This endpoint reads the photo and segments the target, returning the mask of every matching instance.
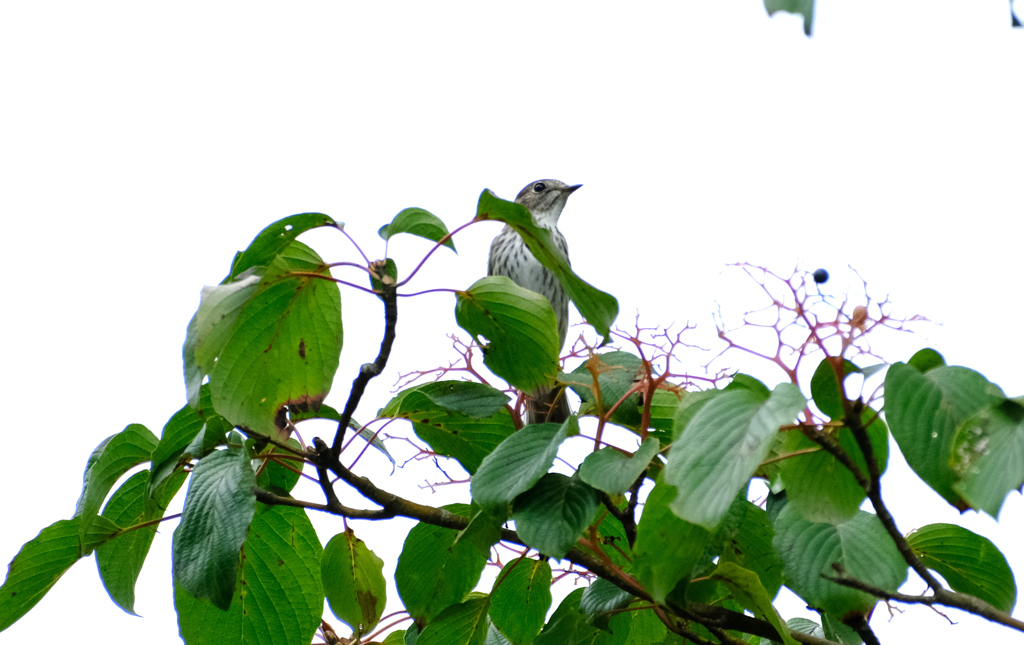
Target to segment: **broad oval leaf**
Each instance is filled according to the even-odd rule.
[[[484,363],[493,372],[517,388],[529,391],[546,384],[553,383],[559,371],[558,364],[560,345],[555,315],[550,303],[546,297],[518,286],[509,278],[502,276],[491,276],[480,279],[466,291],[457,293],[456,322],[480,342],[484,355]]]
[[[410,530],[397,563],[395,574],[396,587],[404,605],[414,619],[429,622],[449,606],[461,603],[475,586],[488,559],[471,541],[457,541],[458,531],[420,522]],[[459,504],[443,507],[448,511],[464,517],[470,517],[469,506]]]
[[[474,502],[487,509],[497,508],[509,503],[517,496],[533,487],[548,471],[553,463],[559,448],[568,435],[578,433],[578,423],[572,415],[564,424],[549,423],[530,425],[508,437],[484,459],[471,481],[471,494]]]
[[[939,523],[928,525],[912,532],[907,537],[908,543],[924,564],[943,576],[953,590],[974,595],[1006,613],[1012,612],[1016,602],[1017,590],[1013,573],[1003,555],[991,541],[960,526]]]
[[[24,544],[9,565],[5,582],[0,588],[0,631],[4,630],[35,606],[64,573],[79,559],[87,555],[115,534],[120,528],[101,516],[96,518],[85,536],[80,536],[80,518],[59,521],[43,529],[35,538]]]
[[[382,573],[384,562],[355,535],[350,527],[343,532],[335,535],[324,548],[321,564],[323,586],[332,612],[349,626],[357,636],[366,634],[378,624],[386,602],[386,583]]]
[[[324,593],[321,581],[320,564],[322,547],[304,509],[258,504],[249,535],[242,549],[244,557],[235,579],[238,583],[228,608],[224,611],[205,600],[193,598],[177,581],[173,592],[181,638],[186,645],[246,645],[253,642],[254,634],[262,635],[261,643],[309,643],[320,624],[324,606]]]
[[[499,444],[515,432],[515,426],[510,413],[503,407],[509,398],[499,391],[481,384],[464,383],[467,387],[452,385],[460,382],[442,382],[422,385],[407,389],[397,395],[379,413],[379,417],[404,418],[412,422],[414,431],[438,454],[456,459],[468,473],[475,474],[482,462]],[[471,400],[478,396],[480,401]]]
[[[775,537],[773,545],[784,565],[784,577],[786,585],[811,606],[841,617],[854,613],[866,616],[877,601],[873,596],[838,584],[822,577],[839,575],[838,566],[847,575],[886,591],[896,592],[907,576],[907,565],[877,517],[861,510],[853,519],[841,524],[813,523],[804,519],[792,504],[786,504],[774,521]]]
[[[488,616],[489,596],[474,597],[448,608],[426,627],[416,640],[416,645],[483,645],[487,636],[489,623]]]
[[[958,429],[954,439],[953,454],[953,468],[960,479],[952,487],[974,507],[982,509],[993,517],[997,517],[1009,491],[1020,489],[1024,481],[1024,406],[1017,400],[1007,399],[998,404],[983,410],[970,418]]]
[[[231,448],[209,454],[198,462],[191,476],[181,521],[173,536],[173,567],[176,582],[194,598],[208,598],[218,608],[225,610],[230,606],[235,587],[240,548],[246,540],[255,510],[255,496],[252,489],[256,482],[248,457],[243,449]]]
[[[238,316],[231,333],[209,376],[213,407],[234,425],[242,425],[283,440],[286,436],[282,412],[286,406],[302,409],[318,407],[329,391],[338,366],[342,342],[341,301],[338,286],[331,280],[328,268],[311,248],[294,241],[266,269],[255,294]],[[295,271],[321,276],[294,275]]]
[[[400,233],[408,233],[435,242],[440,242],[449,232],[442,220],[424,209],[415,207],[404,209],[393,218],[392,222],[381,227],[378,232],[379,236],[386,241]],[[452,250],[456,250],[453,241],[449,238],[442,244]]]
[[[623,494],[646,471],[651,461],[659,453],[660,445],[658,439],[648,438],[633,455],[628,455],[610,446],[592,453],[585,458],[579,469],[580,479],[597,489],[612,495]]]
[[[506,564],[498,576],[492,589],[489,615],[495,626],[512,645],[527,645],[540,633],[552,600],[550,588],[552,577],[551,569],[546,560],[536,560],[527,558],[514,560]]]
[[[953,487],[959,477],[951,464],[953,457],[953,446],[957,429],[966,420],[1003,399],[1001,391],[977,372],[963,367],[951,366],[936,367],[923,374],[915,367],[902,363],[896,363],[889,368],[885,380],[885,415],[891,431],[908,463],[917,475],[952,505],[963,511],[970,506]]]
[[[513,513],[518,535],[526,544],[547,556],[561,560],[577,541],[596,513],[599,503],[597,491],[576,477],[571,478],[558,473],[548,473],[527,491],[515,498]]]
[[[787,383],[777,386],[766,400],[758,392],[744,388],[724,392],[713,398],[697,412],[685,427],[682,437],[676,441],[668,459],[664,475],[666,482],[678,488],[679,494],[671,508],[680,518],[713,530],[725,515],[737,494],[747,483],[770,450],[781,426],[794,422],[798,413],[804,408],[806,401],[796,386]]]

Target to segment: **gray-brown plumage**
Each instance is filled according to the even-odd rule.
[[[506,226],[494,239],[490,248],[488,275],[506,276],[521,287],[545,296],[549,301],[556,316],[559,338],[559,350],[564,343],[568,325],[568,297],[556,276],[537,261],[514,228]],[[530,211],[536,224],[549,230],[558,250],[568,262],[568,251],[565,239],[557,227],[558,220],[570,194],[578,189],[580,185],[569,186],[558,180],[545,179],[533,182],[522,189],[515,200]],[[569,416],[570,411],[562,388],[542,387],[531,393],[531,400],[527,402],[528,423],[555,422],[561,423]]]

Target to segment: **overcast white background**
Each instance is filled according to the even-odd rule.
[[[0,557],[6,563],[42,528],[73,513],[87,456],[100,440],[136,421],[156,432],[185,401],[180,346],[203,285],[220,282],[234,253],[271,221],[296,212],[321,211],[341,220],[372,258],[384,253],[376,230],[402,208],[420,205],[455,227],[472,218],[477,197],[485,186],[510,199],[528,181],[548,177],[585,185],[570,200],[561,220],[577,273],[618,297],[625,326],[637,310],[648,324],[691,323],[710,338],[716,302],[732,312],[764,305],[755,290],[721,272],[728,262],[749,261],[782,271],[823,266],[835,275],[824,292],[839,295],[859,283],[846,266],[854,266],[879,298],[889,294],[899,314],[921,314],[936,322],[896,341],[886,359],[904,360],[922,346],[936,346],[951,363],[973,366],[1013,395],[1024,394],[1020,345],[1024,166],[1024,30],[1010,30],[1007,1],[820,2],[811,40],[793,15],[768,19],[759,0],[737,2],[579,3],[103,3],[5,3],[0,9],[0,203],[6,244],[0,382],[7,410]],[[0,636],[2,642],[178,643],[171,593],[170,521],[159,534],[137,589],[137,619],[122,612],[105,595],[91,558],[76,565],[27,616]],[[1021,495],[1010,494],[998,523],[974,512],[961,516],[918,481],[894,454],[885,488],[902,531],[933,522],[958,522],[994,540],[1019,574],[1024,571]],[[362,418],[387,401],[399,373],[447,362],[452,356],[445,334],[456,330],[449,294],[403,300],[393,364],[367,391]],[[950,610],[955,626],[927,608],[912,608],[890,621],[883,605],[871,621],[882,642],[1010,642],[1020,635]],[[356,366],[376,355],[382,313],[377,299],[344,289],[345,352],[330,403],[341,407]],[[485,272],[487,246],[499,225],[476,225],[456,238],[458,256],[442,249],[411,286],[465,288]],[[464,490],[432,496],[416,484],[440,476],[428,467],[410,467],[379,483],[427,503],[444,503]],[[340,235],[319,232],[303,237],[331,261],[356,259]],[[379,528],[356,522],[355,530],[383,557],[390,577],[401,545],[385,541]],[[408,237],[391,243],[400,271],[410,271],[429,244]],[[360,463],[367,475],[385,477],[391,467],[374,455]],[[342,528],[338,518],[316,517],[323,542]],[[803,611],[792,595],[779,602],[787,619]],[[925,587],[913,577],[904,590],[919,594]]]

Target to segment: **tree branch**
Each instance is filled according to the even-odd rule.
[[[940,605],[960,609],[980,616],[992,621],[1015,629],[1024,632],[1024,622],[1014,618],[1010,615],[999,610],[983,600],[971,595],[945,589],[941,587],[933,588],[933,594],[929,596],[922,595],[916,596],[887,591],[846,575],[828,576],[821,577],[841,585],[858,590],[884,600],[900,602],[909,604]]]
[[[371,268],[382,283],[380,298],[384,301],[385,313],[385,330],[378,355],[373,363],[362,364],[359,373],[354,381],[345,408],[341,414],[331,450],[333,456],[336,460],[340,455],[346,430],[359,403],[369,381],[381,373],[387,364],[396,334],[397,314],[397,288],[393,281],[383,271],[385,261],[371,262]]]

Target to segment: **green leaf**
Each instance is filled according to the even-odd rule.
[[[778,465],[790,501],[805,519],[812,522],[842,523],[856,515],[866,495],[851,472],[829,453],[819,449],[814,452],[784,459]],[[867,409],[862,413],[862,421],[866,426],[868,436],[881,471],[885,471],[888,455],[888,431],[884,423],[873,410]],[[863,475],[868,472],[865,460],[851,430],[844,427],[836,430],[841,448],[854,460]],[[783,446],[783,454],[790,454],[818,448],[816,444],[797,431],[787,433]]]
[[[635,604],[632,608],[636,611],[630,611],[632,618],[630,622],[628,636],[625,641],[624,645],[648,645],[662,643],[668,634],[667,628],[646,602],[646,607],[641,607]]]
[[[666,482],[679,488],[679,495],[672,503],[672,509],[680,518],[712,530],[721,521],[739,490],[746,485],[770,450],[781,426],[794,422],[798,413],[804,408],[806,401],[795,384],[780,384],[766,400],[757,392],[745,389],[726,391],[703,406],[686,426],[683,436],[675,443],[685,449],[675,449],[670,453],[664,474]]]
[[[820,410],[834,420],[842,419],[845,414],[842,404],[844,393],[838,382],[831,358],[825,358],[819,364],[812,377],[810,386],[813,400]],[[861,372],[860,368],[847,360],[843,360],[843,379],[853,373]]]
[[[76,506],[75,517],[81,517],[80,533],[84,536],[91,525],[109,491],[119,478],[134,466],[149,460],[158,442],[157,438],[146,427],[139,424],[131,424],[120,433],[105,440],[94,452],[90,458],[83,477],[83,487],[81,495]]]
[[[591,413],[598,416],[603,416],[606,410],[611,409],[636,383],[639,376],[643,375],[643,361],[631,353],[620,351],[612,351],[592,357],[583,363],[570,374],[563,374],[560,380],[570,386],[583,402],[591,404],[592,408]],[[637,430],[642,421],[642,411],[639,393],[633,393],[615,409],[609,420],[613,423]],[[597,385],[595,388],[591,366],[598,371]]]
[[[731,562],[726,562],[718,565],[710,577],[724,584],[730,591],[735,599],[758,618],[766,621],[772,625],[782,638],[785,645],[796,645],[797,641],[793,639],[784,623],[771,603],[771,599],[756,573],[741,567]]]
[[[112,600],[126,612],[134,616],[135,585],[158,528],[156,524],[148,527],[124,532],[96,549],[96,563],[101,578]],[[164,508],[186,478],[181,472],[164,488],[161,503],[147,510],[147,489],[150,476],[150,471],[141,471],[133,475],[114,492],[103,511],[103,517],[118,526],[127,528],[163,517]]]
[[[325,547],[322,555],[321,570],[323,585],[332,612],[349,626],[357,637],[368,633],[378,624],[386,602],[386,584],[382,571],[384,562],[367,547],[363,541],[357,538],[350,527],[334,536]]]
[[[244,272],[254,267],[268,266],[303,232],[323,226],[340,226],[331,218],[321,213],[304,213],[286,217],[271,224],[262,230],[250,243],[246,250],[237,255],[233,263],[231,271],[225,283],[239,276]]]
[[[42,530],[36,537],[24,544],[9,565],[5,582],[0,588],[0,631],[4,630],[18,620],[34,606],[78,559],[87,555],[115,534],[120,529],[104,517],[96,517],[86,535],[80,536],[81,518],[59,521]]]
[[[938,352],[930,348],[926,348],[915,353],[907,363],[922,373],[926,373],[932,369],[946,365],[944,357]]]
[[[606,579],[598,578],[585,588],[579,602],[579,610],[591,617],[626,607],[633,600],[633,594],[621,589]]]
[[[489,623],[487,613],[490,598],[484,596],[472,598],[460,604],[449,607],[425,628],[416,641],[416,645],[482,645],[486,639]]]
[[[533,645],[561,645],[583,643],[586,638],[597,634],[598,630],[588,624],[587,617],[579,610],[582,595],[585,589],[577,588],[565,597],[551,616],[541,633],[534,641]]]
[[[462,602],[476,585],[488,559],[469,541],[457,541],[458,531],[420,522],[411,529],[406,539],[396,567],[395,576],[396,587],[404,605],[415,620],[430,622],[447,607]],[[449,505],[444,510],[468,518],[471,510],[465,505]]]
[[[529,211],[522,205],[501,199],[488,189],[481,192],[475,220],[501,220],[518,232],[534,257],[545,267],[553,272],[580,313],[604,339],[605,344],[610,341],[610,328],[618,314],[618,303],[614,297],[597,289],[581,279],[571,270],[569,263],[557,250],[550,231],[535,224]]]
[[[606,447],[592,453],[585,458],[579,469],[580,479],[594,487],[612,495],[623,494],[646,471],[651,461],[659,452],[660,444],[657,439],[648,438],[633,455],[628,455],[612,447]]]
[[[950,524],[931,524],[911,532],[907,537],[909,545],[927,567],[942,575],[953,590],[978,597],[1004,612],[1011,613],[1016,603],[1017,590],[1013,573],[1003,555],[991,541],[962,527]]]
[[[823,523],[812,523],[802,518],[793,505],[789,504],[782,509],[774,522],[775,536],[773,547],[784,563],[784,578],[787,586],[811,606],[839,616],[855,613],[866,616],[878,600],[872,596],[828,580],[821,576],[838,576],[837,565],[843,569],[844,574],[886,591],[896,592],[907,576],[907,565],[877,517],[862,511],[849,521],[838,525]]]
[[[257,485],[264,490],[273,490],[280,493],[288,494],[301,478],[301,474],[287,467],[283,463],[300,470],[303,466],[302,462],[291,459],[281,459],[281,463],[270,459],[266,459],[262,468],[257,477]],[[277,454],[292,457],[294,454],[270,443],[262,452],[261,455]],[[301,450],[301,444],[292,436],[286,443],[297,450]]]
[[[390,224],[382,226],[378,232],[381,238],[387,241],[392,237],[400,233],[406,233],[424,238],[436,243],[441,241],[449,232],[445,225],[438,217],[423,209],[414,207],[404,209],[395,216]],[[451,239],[447,239],[443,244],[454,251],[456,250]]]
[[[216,286],[203,287],[200,306],[189,323],[183,348],[183,360],[187,400],[192,407],[198,407],[203,380],[214,368],[218,357],[229,340],[236,320],[258,290],[260,279],[259,275],[249,275],[241,279]]]
[[[575,543],[593,518],[599,504],[596,491],[576,477],[571,478],[558,473],[547,473],[527,491],[515,498],[513,515],[519,537],[529,546],[548,556],[560,560]]]
[[[474,419],[490,418],[512,400],[507,394],[485,384],[465,381],[439,381],[418,386],[415,390],[425,396],[432,402],[441,409],[459,413]]]
[[[513,645],[527,645],[540,633],[552,600],[550,589],[552,577],[551,568],[545,560],[518,559],[507,563],[498,576],[492,589],[489,615],[495,626]]]
[[[232,448],[212,453],[198,462],[191,477],[180,524],[174,532],[172,550],[176,583],[194,597],[208,599],[220,609],[227,610],[232,601],[239,564],[239,551],[248,534],[255,507],[255,496],[251,488],[255,485],[255,477],[244,449]]]
[[[723,535],[724,543],[720,551],[719,563],[733,563],[756,573],[771,600],[776,596],[782,583],[782,562],[775,553],[772,543],[774,536],[774,532],[769,521],[767,512],[754,504],[744,499],[739,505],[742,515],[736,526]]]
[[[266,643],[309,643],[319,626],[324,608],[324,593],[321,581],[320,563],[322,547],[309,519],[303,509],[258,504],[247,540],[242,548],[245,556],[235,578],[237,585],[226,612],[207,601],[194,598],[176,581],[174,595],[180,635],[186,645],[244,645],[255,642]]]
[[[960,479],[952,487],[974,507],[982,509],[993,517],[997,517],[1008,493],[1024,485],[1024,407],[1017,400],[1005,399],[1002,403],[982,410],[968,420],[957,430],[954,440],[952,466]]]
[[[295,241],[271,263],[263,274],[256,293],[240,313],[225,344],[209,374],[213,407],[234,425],[242,425],[282,440],[287,437],[282,414],[286,406],[301,409],[318,407],[329,391],[338,366],[342,342],[341,303],[338,285],[330,280],[330,271],[313,250]],[[295,275],[295,271],[324,276]]]
[[[634,551],[634,571],[638,580],[660,604],[679,582],[689,576],[694,566],[701,558],[711,536],[706,529],[680,519],[670,510],[669,505],[676,495],[675,487],[659,482],[650,493],[637,527],[637,535]]]
[[[804,31],[806,36],[810,37],[811,35],[814,16],[814,10],[815,0],[764,0],[764,5],[770,17],[779,11],[782,11],[803,16],[804,24]]]
[[[438,454],[456,459],[468,473],[475,474],[485,457],[516,431],[510,413],[502,406],[496,405],[495,389],[484,386],[483,390],[458,386],[449,390],[452,396],[445,396],[446,387],[443,383],[427,384],[405,390],[392,399],[378,415],[383,418],[404,418],[410,420],[417,435],[429,444],[432,450]],[[475,392],[486,400],[476,404],[460,398],[457,393]],[[488,410],[495,410],[489,418],[468,416],[463,411],[477,415],[482,414]]]
[[[547,472],[553,463],[559,448],[568,435],[578,433],[578,423],[573,415],[562,424],[547,423],[528,426],[508,437],[484,459],[471,481],[471,492],[474,502],[487,509],[500,507],[512,501],[517,496],[533,487]]]
[[[484,351],[484,364],[493,372],[517,388],[528,391],[553,382],[559,372],[558,360],[561,347],[554,312],[546,297],[518,286],[509,278],[502,276],[493,276],[480,279],[466,291],[457,293],[456,322],[479,342]]]
[[[471,506],[472,516],[468,526],[458,533],[457,542],[466,542],[475,546],[482,556],[489,559],[491,554],[491,547],[501,540],[501,528],[505,520],[504,516],[500,519],[491,516],[476,506]]]
[[[889,368],[885,381],[885,412],[892,434],[911,468],[930,486],[951,504],[962,511],[970,506],[952,486],[959,478],[952,465],[954,441],[958,427],[968,419],[1003,399],[1001,391],[977,372],[963,367],[937,367],[923,374],[917,369],[904,363],[896,363]]]
[[[827,613],[821,614],[822,624],[822,630],[826,639],[848,645],[860,645],[864,642],[856,632],[856,631],[842,623],[840,619],[835,618]]]

